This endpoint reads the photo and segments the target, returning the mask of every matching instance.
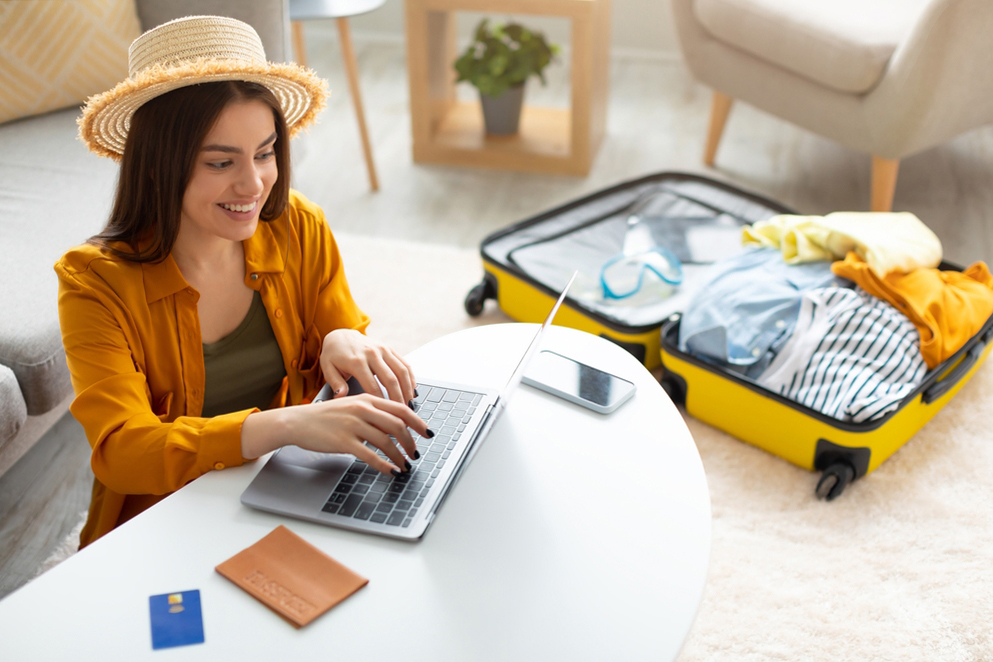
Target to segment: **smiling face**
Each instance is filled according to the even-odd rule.
[[[221,112],[215,124],[206,135],[193,167],[190,179],[183,196],[179,234],[186,245],[212,243],[219,239],[240,242],[252,237],[258,224],[260,212],[277,180],[278,170],[275,153],[276,131],[272,109],[259,100],[230,102]]]

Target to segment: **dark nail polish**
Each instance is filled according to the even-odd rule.
[[[434,436],[434,430],[433,430],[430,428],[428,428],[428,439],[432,439]]]
[[[410,409],[411,408],[413,410],[415,409],[413,401],[412,400],[407,403]]]
[[[412,467],[411,463],[407,460],[405,460],[405,466],[407,471],[409,472],[412,468]]]
[[[415,398],[418,397],[419,397],[419,393],[417,389],[415,387],[414,394]]]
[[[402,474],[401,473],[400,471],[396,469],[393,469],[389,472],[395,477],[398,477]]]
[[[415,450],[414,453],[414,459],[416,460],[420,459],[421,455],[418,450]]]

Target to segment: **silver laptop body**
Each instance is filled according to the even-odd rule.
[[[505,408],[510,395],[519,385],[526,365],[537,349],[544,331],[550,325],[574,278],[574,274],[538,330],[502,391],[428,379],[418,382],[415,409],[437,434],[430,440],[411,433],[421,455],[410,472],[397,477],[383,475],[349,454],[331,454],[308,451],[295,446],[285,446],[272,455],[241,496],[241,502],[249,507],[342,528],[404,539],[418,539],[423,535],[459,477]],[[326,385],[314,402],[330,397],[330,390]]]

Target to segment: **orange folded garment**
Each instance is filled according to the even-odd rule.
[[[952,355],[982,328],[993,312],[993,276],[985,263],[976,262],[961,272],[922,268],[905,273],[894,271],[881,278],[874,273],[863,260],[854,253],[848,253],[845,259],[832,264],[832,270],[836,275],[853,281],[869,293],[890,303],[907,316],[919,331],[922,356],[930,370]]]

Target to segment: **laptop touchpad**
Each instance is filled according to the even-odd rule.
[[[323,453],[302,449],[294,445],[289,445],[282,448],[273,459],[282,464],[287,464],[330,473],[344,472],[354,459],[352,455]]]

